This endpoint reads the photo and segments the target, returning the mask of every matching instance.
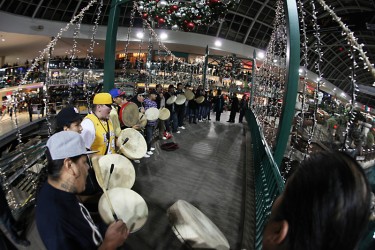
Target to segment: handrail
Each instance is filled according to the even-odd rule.
[[[251,137],[251,142],[253,146],[253,163],[255,175],[255,202],[256,206],[255,239],[255,249],[262,249],[262,235],[264,227],[271,210],[272,204],[276,197],[281,194],[284,188],[284,182],[282,178],[277,165],[275,162],[270,149],[265,139],[259,123],[252,110],[248,110],[246,113],[246,118],[250,127]]]

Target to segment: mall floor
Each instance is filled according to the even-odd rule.
[[[185,124],[186,129],[179,134],[174,134],[173,141],[179,145],[179,149],[172,151],[163,151],[160,146],[165,140],[158,140],[154,145],[156,149],[150,158],[142,159],[140,163],[134,163],[136,175],[136,180],[132,189],[142,196],[147,204],[149,212],[146,224],[137,232],[130,234],[123,249],[132,250],[181,250],[186,248],[173,233],[167,217],[167,209],[178,200],[184,200],[192,204],[202,212],[218,227],[228,240],[231,249],[241,249],[243,214],[243,178],[245,155],[245,144],[244,127],[247,123],[228,123],[229,112],[224,112],[219,123],[215,121],[215,114],[211,114],[212,120],[193,124]],[[33,220],[27,231],[27,236],[31,243],[30,247],[21,249],[44,249],[39,237]],[[235,121],[238,122],[238,113]]]

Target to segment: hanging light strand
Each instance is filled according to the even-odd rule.
[[[96,15],[92,29],[92,35],[91,33],[90,43],[89,47],[87,51],[87,55],[86,57],[88,60],[89,61],[88,68],[90,71],[93,67],[93,56],[95,45],[95,39],[98,27],[100,17],[101,17],[102,10],[103,4],[103,0],[101,0],[97,9]]]
[[[83,17],[83,16],[87,10],[97,2],[97,0],[91,0],[86,7],[85,7],[75,16],[71,19],[69,23],[67,23],[65,27],[60,29],[58,33],[54,38],[40,54],[39,56],[34,59],[34,63],[31,66],[27,71],[24,77],[20,80],[20,85],[26,84],[27,79],[29,76],[34,70],[38,65],[39,61],[43,59],[45,54],[49,53],[51,47],[53,51],[55,44],[56,46],[57,41],[61,39],[62,34],[68,30],[69,30],[70,26],[74,24],[79,18]]]
[[[349,148],[349,139],[348,137],[349,131],[353,126],[356,114],[355,106],[356,98],[358,90],[358,86],[356,83],[356,70],[358,67],[355,56],[356,49],[355,48],[351,46],[350,48],[350,52],[348,55],[352,61],[352,66],[350,67],[351,71],[351,75],[349,76],[352,87],[351,100],[351,106],[350,110],[348,114],[349,118],[346,124],[346,127],[344,133],[343,131],[344,141],[342,149],[343,150],[345,150]],[[349,44],[352,41],[348,41]]]
[[[50,76],[50,60],[52,52],[52,48],[47,55],[47,56],[45,68],[46,68],[46,76],[44,85],[43,90],[43,97],[44,97],[42,101],[44,102],[44,113],[46,114],[46,118],[45,116],[47,126],[48,136],[49,138],[52,134],[52,125],[49,118],[50,118],[49,101],[49,87],[51,79]]]
[[[68,82],[69,86],[68,90],[69,94],[68,102],[70,105],[74,105],[73,98],[73,92],[74,84],[78,84],[78,79],[76,69],[74,61],[77,56],[76,57],[77,51],[77,39],[80,31],[80,27],[84,16],[81,16],[75,26],[75,27],[73,35],[73,44],[70,56],[70,61],[68,75]]]
[[[136,1],[134,1],[132,11],[131,9],[130,19],[126,40],[124,51],[124,62],[122,66],[122,83],[124,83],[126,76],[126,72],[128,61],[128,49],[130,42],[130,36],[132,29],[134,25],[134,19],[137,7],[137,5]]]
[[[314,66],[317,74],[318,76],[316,89],[315,87],[314,92],[314,107],[315,112],[313,112],[313,124],[312,128],[308,131],[308,137],[307,144],[305,150],[306,153],[305,158],[309,153],[309,149],[310,151],[312,141],[314,136],[317,125],[316,112],[318,109],[318,95],[323,77],[323,73],[322,73],[320,65],[323,60],[322,57],[323,57],[323,53],[321,49],[322,44],[319,31],[320,30],[320,26],[318,25],[317,16],[317,12],[314,1],[310,1],[310,4],[312,8],[312,19],[314,32],[315,42],[314,41],[316,50],[314,51],[317,56],[317,59]]]
[[[147,79],[145,87],[146,92],[147,91],[149,90],[149,85],[151,84],[152,78],[152,74],[151,69],[152,63],[151,65],[152,58],[153,40],[153,36],[151,32],[149,32],[149,38],[148,49],[148,53],[146,63]]]
[[[355,37],[353,32],[349,29],[348,25],[347,25],[341,21],[341,18],[337,16],[337,15],[332,8],[329,5],[328,6],[324,0],[318,0],[318,1],[323,8],[332,16],[333,20],[337,22],[340,26],[347,37],[347,38],[354,47],[357,48],[362,60],[363,60],[364,68],[371,72],[371,73],[375,79],[375,71],[374,64],[371,63],[369,57],[367,57],[366,52],[363,51],[364,44],[359,44],[358,42],[358,38]],[[375,86],[375,81],[374,84]]]
[[[94,56],[95,40],[98,27],[100,18],[102,13],[103,1],[104,0],[100,0],[96,13],[96,15],[92,29],[92,33],[91,35],[89,49],[88,47],[86,59],[88,59],[89,63],[88,64],[88,81],[84,86],[86,89],[85,93],[86,97],[86,104],[88,109],[88,113],[90,112],[92,108],[90,99],[93,93],[90,87],[90,78],[94,77],[93,76],[93,72],[92,69],[95,65],[96,60]]]
[[[306,31],[307,30],[307,26],[305,21],[306,17],[306,12],[304,8],[304,6],[301,0],[298,0],[298,6],[299,10],[300,20],[302,35],[302,60],[303,66],[302,77],[303,75],[302,84],[302,88],[301,113],[301,117],[298,119],[297,117],[297,128],[302,128],[305,115],[306,100],[307,78],[307,69],[309,65],[308,62],[309,62],[308,57],[308,39]],[[307,154],[307,153],[305,149],[303,152],[305,159]],[[296,132],[296,141],[298,144],[298,137]]]

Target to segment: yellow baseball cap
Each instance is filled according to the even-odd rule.
[[[108,93],[99,93],[95,95],[93,100],[93,104],[112,104],[112,96]]]

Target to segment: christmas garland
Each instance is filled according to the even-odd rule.
[[[242,61],[238,58],[234,56],[223,56],[218,63],[218,68],[219,76],[224,77],[230,77],[235,78],[241,73],[242,67]]]
[[[137,2],[139,11],[143,19],[156,23],[159,27],[164,26],[170,26],[172,30],[176,30],[193,31],[197,26],[204,25],[211,25],[217,22],[222,22],[229,9],[234,6],[234,0],[193,0],[189,1],[157,0],[143,0]]]

